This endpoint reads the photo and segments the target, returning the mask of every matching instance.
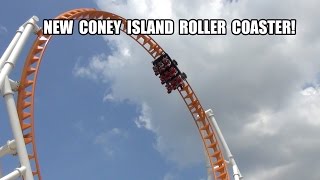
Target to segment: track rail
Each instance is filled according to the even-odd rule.
[[[34,177],[38,179],[42,179],[37,155],[35,139],[34,116],[34,98],[37,78],[41,62],[48,43],[52,36],[50,35],[43,35],[42,31],[38,31],[36,40],[35,40],[26,59],[22,73],[21,82],[18,93],[17,108],[21,126],[28,151]],[[192,116],[194,119],[205,147],[207,155],[209,158],[213,173],[216,180],[229,180],[229,176],[226,163],[219,147],[219,142],[217,141],[215,133],[209,122],[209,120],[195,93],[188,82],[184,81],[183,87],[178,90]],[[126,19],[111,13],[89,8],[82,8],[68,11],[57,16],[56,19],[73,19],[77,20],[82,19],[117,19],[122,20],[121,31],[126,32]],[[159,57],[164,51],[149,35],[129,35],[139,44],[155,59]]]

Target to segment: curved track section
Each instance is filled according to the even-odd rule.
[[[33,172],[35,179],[42,179],[41,177],[40,168],[37,155],[35,139],[34,116],[34,97],[37,78],[41,63],[46,47],[52,36],[48,35],[43,35],[41,30],[39,31],[27,58],[22,72],[21,83],[18,93],[17,106],[20,122],[28,152]],[[216,180],[228,180],[229,176],[226,163],[219,147],[219,143],[216,138],[216,136],[211,125],[199,100],[192,89],[189,83],[185,80],[182,85],[178,90],[192,116],[194,119],[205,147],[207,154],[209,158],[213,173]],[[64,13],[55,18],[58,19],[73,19],[77,20],[82,19],[118,19],[122,20],[121,30],[125,33],[126,31],[126,19],[114,14],[94,9],[89,9],[83,8],[81,9],[75,9]],[[155,59],[165,53],[163,49],[148,35],[129,35],[139,44]]]

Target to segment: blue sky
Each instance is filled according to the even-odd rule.
[[[320,129],[320,91],[317,76],[319,72],[320,24],[315,17],[320,17],[318,10],[319,3],[315,1],[302,2],[282,1],[262,1],[245,0],[230,3],[222,0],[204,1],[189,1],[165,0],[161,1],[146,0],[139,2],[132,0],[124,1],[98,0],[56,3],[48,1],[21,2],[17,1],[6,1],[0,8],[0,52],[4,51],[19,26],[34,14],[41,19],[52,18],[68,10],[83,7],[91,7],[114,13],[126,18],[170,18],[175,20],[195,18],[217,18],[226,19],[229,23],[233,19],[256,18],[297,18],[297,36],[180,36],[176,34],[171,36],[153,36],[156,41],[174,58],[179,62],[179,67],[188,74],[188,79],[206,109],[213,108],[217,119],[243,174],[248,180],[289,179],[307,179],[317,180],[320,176],[318,169],[320,161],[315,158],[320,149],[319,133]],[[147,180],[199,180],[207,178],[199,135],[190,116],[177,92],[167,95],[158,78],[153,75],[150,56],[127,36],[82,36],[75,34],[71,36],[57,36],[50,42],[42,63],[38,80],[35,102],[35,123],[38,154],[43,179],[109,179],[124,180],[128,179]],[[2,116],[0,139],[1,144],[12,138],[8,121],[6,116]],[[24,59],[32,42],[30,39],[15,68],[12,78],[19,79]],[[13,157],[0,159],[6,174],[18,165]],[[5,114],[3,102],[1,104],[1,114]],[[307,170],[304,164],[313,164]]]

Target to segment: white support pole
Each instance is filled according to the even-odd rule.
[[[0,157],[2,157],[8,154],[15,154],[16,152],[16,145],[15,140],[10,140],[12,141],[8,141],[7,144],[1,147],[0,148]]]
[[[234,159],[233,155],[232,155],[230,150],[219,127],[216,120],[215,120],[213,112],[211,109],[208,109],[206,112],[207,117],[211,120],[212,125],[215,130],[220,141],[225,151],[228,158],[229,158],[228,160],[232,166],[233,172],[233,174],[234,180],[244,179],[243,178]]]
[[[17,59],[21,52],[26,42],[32,31],[37,31],[39,27],[36,24],[36,23],[39,19],[35,16],[34,16],[31,18],[26,22],[24,30],[20,37],[16,43],[10,54],[8,58],[4,63],[2,70],[1,68],[0,77],[0,88],[3,86],[4,80],[7,75],[9,75],[15,64]],[[10,51],[10,50],[11,49],[7,50]]]
[[[19,168],[14,169],[16,170],[7,175],[1,178],[0,180],[13,180],[17,179],[25,174],[26,170],[26,167],[23,166]]]
[[[9,45],[5,51],[4,52],[0,59],[0,68],[1,70],[3,66],[8,59],[13,49],[16,45],[18,41],[20,38],[20,37],[24,30],[24,25],[23,25],[21,26],[20,26],[15,35],[11,41]]]
[[[23,166],[26,168],[26,172],[23,176],[25,180],[33,180],[33,176],[30,163],[28,156],[26,147],[22,132],[16,107],[13,95],[13,91],[12,91],[8,77],[6,76],[4,80],[4,85],[2,89],[2,93],[4,97],[7,108],[8,113],[11,126],[13,134],[16,144],[17,151],[21,166]]]
[[[20,26],[16,33],[14,37],[7,48],[3,54],[0,59],[0,68],[1,70],[3,66],[9,57],[16,44],[24,30],[24,26]]]

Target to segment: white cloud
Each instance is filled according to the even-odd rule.
[[[300,96],[299,97],[298,101],[294,107],[297,112],[298,110],[298,116],[305,120],[311,125],[317,126],[320,127],[320,91],[319,87],[316,88],[310,87],[302,91]]]
[[[166,173],[163,179],[164,180],[175,180],[176,179],[174,175],[171,173]]]
[[[127,138],[128,136],[126,132],[117,128],[111,128],[113,129],[103,132],[99,133],[94,139],[93,143],[97,145],[101,145],[103,149],[107,156],[111,157],[115,155],[117,148],[115,143],[114,143],[116,139],[119,140],[119,138]]]
[[[97,2],[98,6],[103,7],[108,7],[115,12],[115,11],[120,12],[120,11],[124,12],[119,16],[122,16],[128,18],[134,18],[136,19],[141,18],[145,18],[145,14],[149,14],[149,17],[154,18],[172,18],[172,5],[170,0],[157,1],[149,0],[131,0],[119,2],[115,2],[112,0],[98,0]]]
[[[149,106],[145,103],[143,103],[141,108],[141,112],[139,116],[134,120],[136,121],[134,121],[138,128],[142,128],[142,127],[148,130],[152,130],[153,129],[151,123],[151,110]]]
[[[78,59],[74,67],[73,71],[73,75],[77,77],[85,77],[90,79],[97,80],[97,74],[91,70],[93,67],[94,66],[90,63],[89,68],[82,67],[79,65],[80,61],[79,59]]]
[[[150,0],[139,1],[133,0],[115,2],[97,0],[100,8],[127,18],[162,18],[167,16],[174,18],[225,18],[229,23],[232,18],[297,18],[297,36],[291,36],[180,36],[176,35],[168,36],[153,36],[158,43],[174,58],[179,62],[180,69],[186,72],[189,80],[205,108],[213,108],[218,122],[229,144],[243,175],[249,179],[268,179],[266,173],[270,171],[271,179],[308,179],[317,180],[320,176],[316,168],[320,166],[320,161],[314,158],[320,149],[320,129],[319,125],[320,101],[317,85],[301,90],[305,84],[313,81],[320,68],[320,62],[317,58],[320,47],[320,39],[318,33],[320,29],[320,22],[314,18],[320,16],[320,12],[315,7],[320,6],[318,1],[305,2],[293,1],[261,1],[245,0],[230,4],[219,0],[208,1],[165,1],[163,6],[156,6],[154,2]],[[76,76],[111,82],[109,99],[120,101],[126,99],[142,107],[140,116],[135,120],[156,134],[155,147],[165,158],[181,167],[190,166],[203,161],[202,149],[198,133],[187,110],[177,93],[166,95],[165,88],[161,86],[158,78],[152,75],[151,59],[131,38],[124,36],[106,36],[105,39],[115,47],[113,54],[94,56],[86,67],[78,65],[75,69],[84,68],[83,72],[75,73]],[[306,168],[304,164],[313,164]],[[143,104],[147,107],[144,113]]]
[[[179,166],[188,166],[193,163],[202,161],[197,157],[192,155],[195,149],[202,149],[200,142],[198,146],[188,145],[190,141],[199,141],[199,135],[189,134],[197,132],[193,123],[183,107],[182,101],[174,93],[169,96],[166,93],[165,88],[161,86],[157,77],[146,74],[152,74],[151,59],[137,44],[133,42],[131,38],[126,36],[108,36],[108,42],[114,42],[115,47],[119,47],[113,54],[108,56],[104,55],[98,55],[91,58],[87,66],[76,66],[75,69],[79,69],[83,68],[88,70],[90,75],[82,77],[92,78],[91,72],[95,74],[94,76],[104,82],[113,82],[109,92],[104,96],[104,100],[112,100],[112,102],[127,100],[136,104],[141,107],[141,113],[135,120],[136,125],[150,130],[156,134],[155,148],[164,155],[167,156],[168,160],[176,162],[180,164]],[[100,68],[96,68],[92,65],[92,61],[99,61],[105,69],[100,72]],[[173,136],[179,136],[178,140],[184,141],[181,145],[180,152],[176,150],[177,142],[173,141],[176,138]],[[126,47],[131,52],[131,56],[120,52]],[[185,132],[174,133],[174,130],[182,130],[186,128],[189,129]],[[182,114],[182,118],[177,118],[175,115]],[[151,113],[151,109],[156,109],[158,110]],[[177,108],[168,108],[176,105]],[[198,153],[201,157],[202,150]],[[181,162],[181,158],[186,159]],[[181,149],[185,149],[182,153]]]
[[[8,31],[8,29],[4,26],[0,25],[0,34],[3,33],[7,33]]]
[[[272,116],[275,115],[270,112],[258,112],[258,113],[253,115],[252,119],[254,120],[244,126],[244,131],[248,132],[247,131],[255,133],[257,135],[265,136],[268,135],[274,135],[276,130],[273,125],[271,121]]]
[[[107,101],[111,102],[115,100],[114,96],[111,94],[106,94],[103,98],[104,103],[105,102]]]
[[[295,93],[290,98],[288,104],[279,110],[273,109],[273,111],[266,112],[265,110],[258,112],[250,117],[251,122],[244,125],[241,133],[231,141],[235,145],[240,147],[239,157],[243,163],[249,162],[256,167],[255,171],[249,171],[247,176],[250,179],[303,179],[304,176],[310,179],[317,179],[320,174],[316,172],[312,173],[312,170],[304,169],[301,164],[313,161],[311,155],[320,150],[320,142],[317,137],[319,136],[320,122],[319,118],[320,112],[320,99],[319,88],[310,87]],[[314,163],[316,167],[320,162],[316,161]],[[300,169],[300,174],[295,172]],[[301,174],[309,174],[306,176]]]
[[[85,127],[83,121],[76,121],[74,124],[74,128],[78,130],[79,132],[84,133],[85,131]]]
[[[301,93],[302,95],[307,96],[311,96],[319,94],[319,93],[318,89],[317,89],[313,87],[308,87],[304,89]]]
[[[248,132],[252,134],[264,136],[270,136],[278,134],[282,130],[288,126],[292,126],[292,124],[300,123],[304,123],[308,125],[319,126],[320,129],[320,125],[320,108],[320,97],[319,88],[309,87],[296,93],[291,97],[291,102],[285,107],[280,111],[276,112],[268,112],[262,111],[258,112],[251,117],[252,122],[247,123],[244,127],[244,131],[248,133]]]
[[[280,175],[282,171],[286,171],[292,167],[292,164],[288,164],[286,165],[285,165],[274,167],[267,169],[261,169],[255,172],[254,173],[256,174],[249,175],[248,178],[244,177],[248,180],[258,180],[256,179],[262,180],[279,179],[276,177]]]

